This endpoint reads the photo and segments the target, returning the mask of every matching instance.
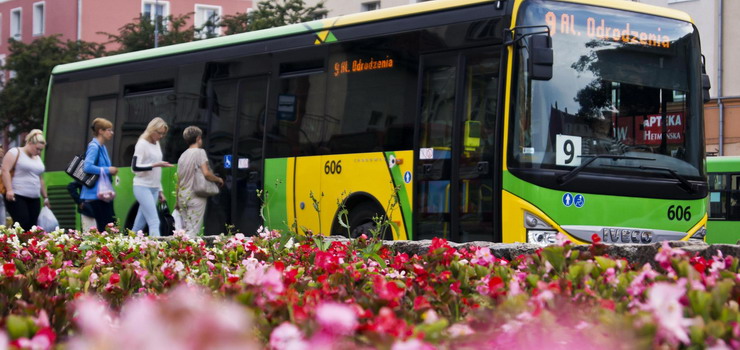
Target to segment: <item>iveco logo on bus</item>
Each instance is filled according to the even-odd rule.
[[[606,243],[651,243],[653,239],[653,234],[651,231],[627,229],[609,228],[602,228],[602,240]]]

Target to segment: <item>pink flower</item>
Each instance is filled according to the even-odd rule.
[[[685,256],[686,252],[678,248],[674,248],[670,247],[668,241],[663,241],[662,246],[659,250],[655,257],[656,262],[658,262],[661,267],[669,272],[673,272],[671,265],[671,259],[674,257]]]
[[[305,340],[301,331],[294,325],[288,322],[285,322],[273,330],[270,336],[270,348],[274,350],[302,350],[310,348]]]
[[[691,319],[684,318],[683,313],[683,307],[680,303],[680,299],[685,295],[686,279],[681,279],[675,284],[661,282],[655,283],[648,293],[647,308],[652,312],[658,323],[658,335],[661,336],[670,343],[676,345],[676,340],[688,345],[690,341],[687,333],[687,329],[692,323]]]
[[[484,247],[471,247],[471,250],[474,250],[475,254],[473,258],[469,261],[473,264],[483,265],[485,266],[494,264],[496,262],[496,258],[491,254],[491,249]]]
[[[436,348],[418,339],[412,338],[414,339],[410,339],[403,341],[396,341],[393,345],[391,350],[433,350]]]
[[[346,305],[331,302],[321,304],[316,311],[316,318],[319,324],[327,331],[335,334],[346,335],[352,334],[358,325],[357,315],[351,307]]]

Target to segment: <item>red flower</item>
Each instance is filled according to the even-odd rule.
[[[609,299],[601,299],[600,302],[601,307],[607,309],[614,311],[615,309],[615,305],[616,305],[614,301]]]
[[[414,300],[414,310],[417,311],[426,309],[431,308],[431,305],[428,300],[423,296],[417,296]]]
[[[39,269],[38,277],[37,275],[37,280],[42,286],[47,287],[53,282],[56,276],[56,270],[53,269],[48,266],[44,266]]]
[[[374,283],[374,290],[376,294],[380,299],[388,301],[395,301],[404,296],[405,290],[404,288],[400,288],[394,281],[386,281],[383,277],[379,276],[375,276]]]
[[[489,293],[494,296],[501,294],[500,290],[501,291],[503,291],[504,287],[504,283],[502,278],[498,276],[494,276],[489,279],[488,284]]]
[[[404,267],[404,265],[410,261],[408,254],[404,253],[396,255],[393,259],[393,263],[391,265],[394,269],[398,270],[402,270]]]
[[[432,239],[432,244],[430,245],[429,250],[431,252],[439,248],[448,248],[450,247],[447,240],[442,238],[441,238],[436,237]]]
[[[114,273],[110,276],[109,283],[112,284],[118,284],[120,281],[120,276],[118,273]]]
[[[275,261],[273,265],[278,271],[282,273],[283,272],[285,268],[285,264],[281,261]]]
[[[164,269],[163,273],[164,277],[170,280],[171,280],[175,279],[176,275],[174,271],[169,267],[168,267]]]
[[[708,265],[709,265],[707,261],[703,257],[697,256],[696,256],[692,258],[691,257],[690,262],[696,271],[703,274],[706,270]]]
[[[16,267],[14,263],[7,263],[3,264],[3,272],[5,275],[5,276],[10,278],[14,277],[16,271]]]
[[[595,233],[591,235],[592,242],[595,246],[596,245],[600,244],[602,240],[601,237],[597,234]]]
[[[452,291],[457,294],[461,294],[462,293],[461,286],[461,281],[454,281],[450,286],[451,291]]]
[[[238,275],[230,275],[227,279],[229,283],[233,284],[238,282],[240,278]]]

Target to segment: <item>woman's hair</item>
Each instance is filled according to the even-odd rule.
[[[158,130],[163,128],[168,131],[168,125],[163,119],[159,117],[156,117],[150,121],[140,138],[147,138],[153,133]]]
[[[101,130],[112,128],[113,126],[112,122],[104,118],[95,118],[92,123],[91,128],[95,136],[97,136]]]
[[[38,129],[33,129],[26,135],[25,142],[27,144],[46,144],[46,142],[42,131]]]
[[[186,143],[186,144],[191,145],[195,143],[197,141],[198,137],[201,137],[203,133],[201,129],[199,127],[195,126],[190,126],[186,128],[185,128],[183,132],[183,137]]]

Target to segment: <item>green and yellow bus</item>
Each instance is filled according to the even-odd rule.
[[[740,239],[740,157],[736,156],[707,157],[707,167],[709,191],[709,205],[708,210],[709,216],[707,224],[707,233],[706,242],[711,243],[737,244]]]
[[[130,165],[134,144],[149,119],[160,115],[172,126],[163,144],[165,159],[174,163],[185,148],[180,134],[184,127],[195,124],[205,130],[205,148],[215,171],[227,180],[223,193],[209,199],[205,227],[206,234],[224,233],[225,224],[250,235],[262,224],[278,229],[350,235],[366,232],[376,214],[386,215],[392,223],[392,239],[420,239],[444,237],[450,240],[551,243],[560,232],[576,243],[590,243],[594,234],[611,243],[647,243],[665,240],[704,239],[707,189],[704,159],[703,98],[707,92],[697,29],[685,13],[626,1],[468,0],[440,0],[362,13],[56,66],[50,85],[45,130],[49,144],[45,158],[52,202],[63,224],[74,225],[76,218],[63,187],[71,180],[62,171],[75,153],[81,153],[91,137],[88,126],[93,117],[106,117],[115,123],[115,138],[110,147],[114,165],[124,168],[114,180],[118,195],[114,205],[120,221],[128,225],[134,216]],[[175,185],[174,169],[165,173],[165,189],[171,198]],[[337,218],[342,209],[348,210],[349,231]]]

